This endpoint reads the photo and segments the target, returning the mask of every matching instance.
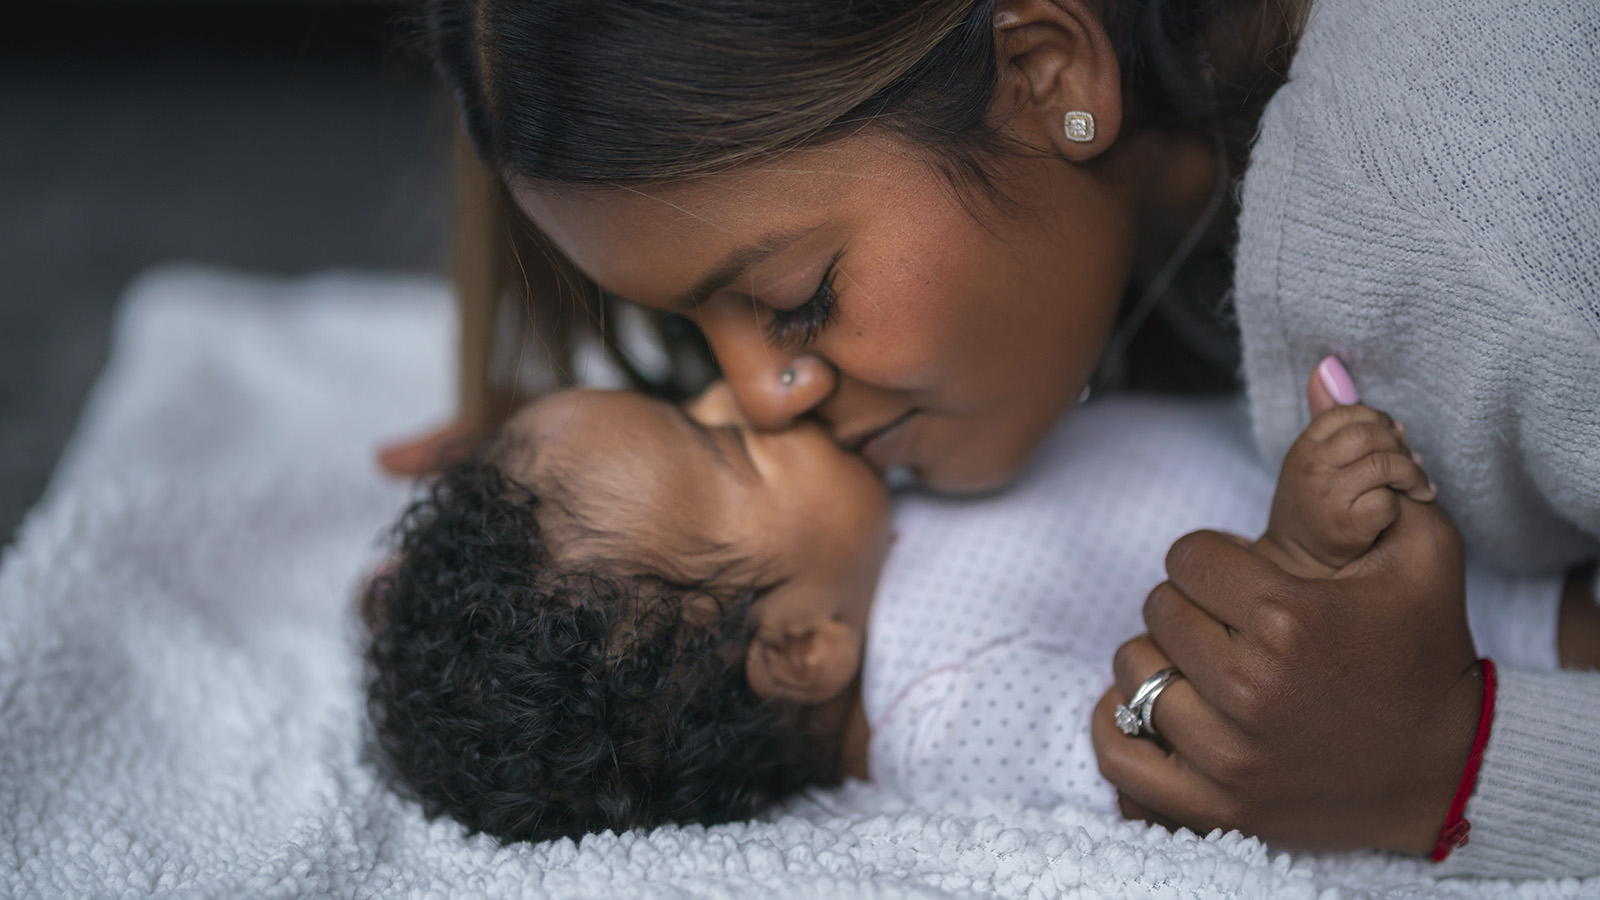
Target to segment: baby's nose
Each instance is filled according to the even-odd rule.
[[[686,410],[694,420],[707,427],[716,427],[730,425],[748,426],[749,422],[740,409],[732,389],[726,380],[718,380],[705,389],[700,395],[688,401],[685,405]]]

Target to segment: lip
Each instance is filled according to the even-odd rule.
[[[919,410],[913,409],[847,442],[846,446],[859,454],[881,473],[903,462],[909,444],[909,423]]]

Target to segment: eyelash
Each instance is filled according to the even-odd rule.
[[[830,263],[816,292],[801,305],[792,309],[775,309],[767,327],[767,338],[778,346],[804,346],[814,341],[830,324],[836,312],[837,297],[834,290],[834,264]]]

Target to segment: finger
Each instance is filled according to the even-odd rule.
[[[1132,644],[1142,638],[1152,643],[1167,661],[1149,671],[1155,671],[1165,665],[1176,665],[1194,684],[1202,697],[1207,697],[1206,691],[1198,686],[1218,685],[1230,676],[1229,663],[1240,650],[1234,643],[1234,631],[1202,609],[1169,582],[1164,582],[1151,592],[1144,603],[1143,616],[1148,633],[1127,643]],[[1131,656],[1126,665],[1135,669],[1147,668],[1148,664],[1140,665],[1142,648],[1125,646],[1117,652]]]
[[[1141,821],[1147,824],[1163,827],[1170,831],[1176,832],[1179,828],[1186,827],[1175,819],[1161,814],[1137,802],[1130,796],[1119,790],[1117,794],[1118,809],[1125,819],[1132,821]]]
[[[1376,492],[1388,489],[1401,492],[1419,502],[1430,502],[1436,498],[1437,492],[1423,467],[1408,453],[1397,451],[1368,453],[1333,474],[1334,488],[1340,496],[1351,498],[1350,502],[1353,510],[1364,498],[1370,498]],[[1395,511],[1391,510],[1389,514],[1391,519]],[[1376,502],[1377,498],[1373,498],[1368,502]]]
[[[1233,536],[1210,530],[1190,533],[1173,544],[1166,557],[1166,568],[1171,584],[1197,606],[1218,621],[1237,631],[1246,630],[1261,614],[1263,604],[1299,595],[1299,580]]]
[[[1348,372],[1338,356],[1329,356],[1322,359],[1313,371],[1308,387],[1308,399],[1314,415],[1332,404],[1347,405],[1359,403],[1359,395]]]
[[[1399,425],[1386,413],[1368,406],[1358,404],[1331,408],[1314,418],[1305,431],[1304,436],[1312,441],[1323,442],[1329,440],[1334,434],[1342,429],[1353,425],[1364,424],[1376,425],[1389,432],[1390,436],[1399,437]]]
[[[1199,833],[1208,833],[1210,817],[1205,811],[1218,808],[1219,791],[1215,784],[1187,764],[1180,753],[1167,751],[1155,742],[1125,735],[1115,726],[1115,706],[1124,699],[1117,688],[1112,688],[1097,703],[1091,719],[1091,737],[1101,774],[1118,789],[1119,797],[1140,813],[1140,818],[1150,818],[1191,828]]]
[[[1402,497],[1395,522],[1362,558],[1354,562],[1352,574],[1381,579],[1389,584],[1383,592],[1386,596],[1408,596],[1447,604],[1452,610],[1461,602],[1460,595],[1438,590],[1437,583],[1446,578],[1460,579],[1463,563],[1462,537],[1442,507],[1436,504],[1422,504]]]
[[[1360,421],[1346,424],[1329,434],[1317,447],[1317,456],[1321,461],[1334,468],[1347,466],[1368,455],[1380,452],[1404,452],[1409,459],[1409,453],[1395,430],[1386,423],[1379,421]]]
[[[1313,419],[1327,410],[1339,405],[1334,399],[1316,369],[1314,368],[1309,376],[1307,384],[1307,395],[1308,403]]]
[[[1113,665],[1117,688],[1128,702],[1147,678],[1170,666],[1175,666],[1181,674],[1158,693],[1152,708],[1152,724],[1159,737],[1174,752],[1179,752],[1187,759],[1205,761],[1210,759],[1218,735],[1230,732],[1232,725],[1199,692],[1198,683],[1190,678],[1188,672],[1148,635],[1140,635],[1124,643],[1114,655]]]
[[[1113,655],[1113,669],[1116,685],[1126,698],[1132,698],[1140,685],[1158,671],[1171,665],[1171,661],[1153,642],[1149,635],[1139,635],[1123,643]]]

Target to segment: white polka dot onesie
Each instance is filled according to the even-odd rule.
[[[1141,604],[1151,588],[1164,579],[1165,552],[1177,537],[1199,528],[1215,528],[1256,538],[1265,526],[1276,476],[1259,460],[1244,412],[1235,402],[1119,397],[1078,408],[1044,443],[1028,471],[1004,493],[978,498],[945,498],[913,493],[896,498],[896,538],[872,609],[863,679],[864,704],[872,730],[870,765],[873,779],[888,789],[926,800],[975,794],[1042,807],[1065,803],[1104,808],[1114,803],[1114,792],[1099,775],[1089,737],[1089,711],[1111,683],[1111,657],[1119,644],[1142,631]],[[1479,652],[1505,664],[1529,668],[1553,668],[1560,579],[1506,576],[1469,564],[1469,608]]]

